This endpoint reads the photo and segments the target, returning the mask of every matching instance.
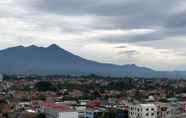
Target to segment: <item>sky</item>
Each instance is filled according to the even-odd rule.
[[[0,35],[0,49],[20,45],[28,46],[33,45],[42,46],[46,47],[54,43],[71,52],[88,59],[100,62],[117,64],[121,65],[128,64],[136,64],[142,66],[149,67],[158,70],[186,70],[186,0],[97,0],[22,0],[0,0],[0,26],[1,30]]]

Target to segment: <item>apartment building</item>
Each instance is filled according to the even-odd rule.
[[[47,118],[78,118],[78,112],[75,111],[70,108],[69,106],[62,104],[46,103],[45,102],[42,106],[42,112],[43,112],[45,113]]]
[[[0,74],[0,82],[4,81],[3,80],[3,76],[4,75]]]
[[[157,109],[156,105],[152,104],[138,104],[134,105],[130,105],[129,108],[129,118],[157,118]]]
[[[156,105],[158,109],[156,110],[158,110],[157,114],[157,118],[174,118],[174,113],[175,115],[174,111],[175,112],[173,108],[169,105],[165,103],[156,103]]]

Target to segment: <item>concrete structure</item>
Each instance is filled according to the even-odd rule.
[[[62,104],[46,103],[45,102],[42,106],[42,112],[43,112],[45,113],[47,118],[78,118],[78,112],[75,111],[70,108],[69,106]]]
[[[128,118],[128,111],[126,110],[122,111],[118,111],[116,115],[116,118]]]
[[[157,108],[158,108],[157,117],[158,118],[174,118],[174,109],[170,106],[168,104],[158,103],[160,104],[156,104]]]
[[[3,80],[3,76],[4,75],[0,74],[0,82],[4,81]]]
[[[29,102],[19,102],[21,103],[17,103],[16,108],[16,110],[23,109],[30,109],[31,107],[31,103]]]
[[[157,118],[157,109],[156,105],[152,104],[139,104],[135,105],[130,105],[129,108],[129,118]]]
[[[98,110],[88,110],[90,111],[86,111],[85,116],[84,118],[100,118],[103,112]]]

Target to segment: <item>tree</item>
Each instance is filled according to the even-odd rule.
[[[46,118],[46,115],[43,113],[39,113],[36,118]]]
[[[45,81],[41,81],[37,83],[36,82],[35,88],[36,90],[41,91],[56,91],[57,89],[52,83]]]

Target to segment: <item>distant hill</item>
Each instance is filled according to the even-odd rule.
[[[0,51],[0,73],[23,74],[82,74],[95,74],[109,76],[122,76],[143,77],[155,77],[176,78],[186,78],[186,72],[178,71],[168,72],[170,71],[156,71],[148,68],[142,67],[137,66],[133,64],[131,65],[117,65],[104,63],[100,63],[93,61],[88,60],[81,57],[73,54],[65,50],[54,44],[50,46],[45,48],[43,47],[38,47],[33,45],[28,47],[19,46],[10,48],[3,50]]]

